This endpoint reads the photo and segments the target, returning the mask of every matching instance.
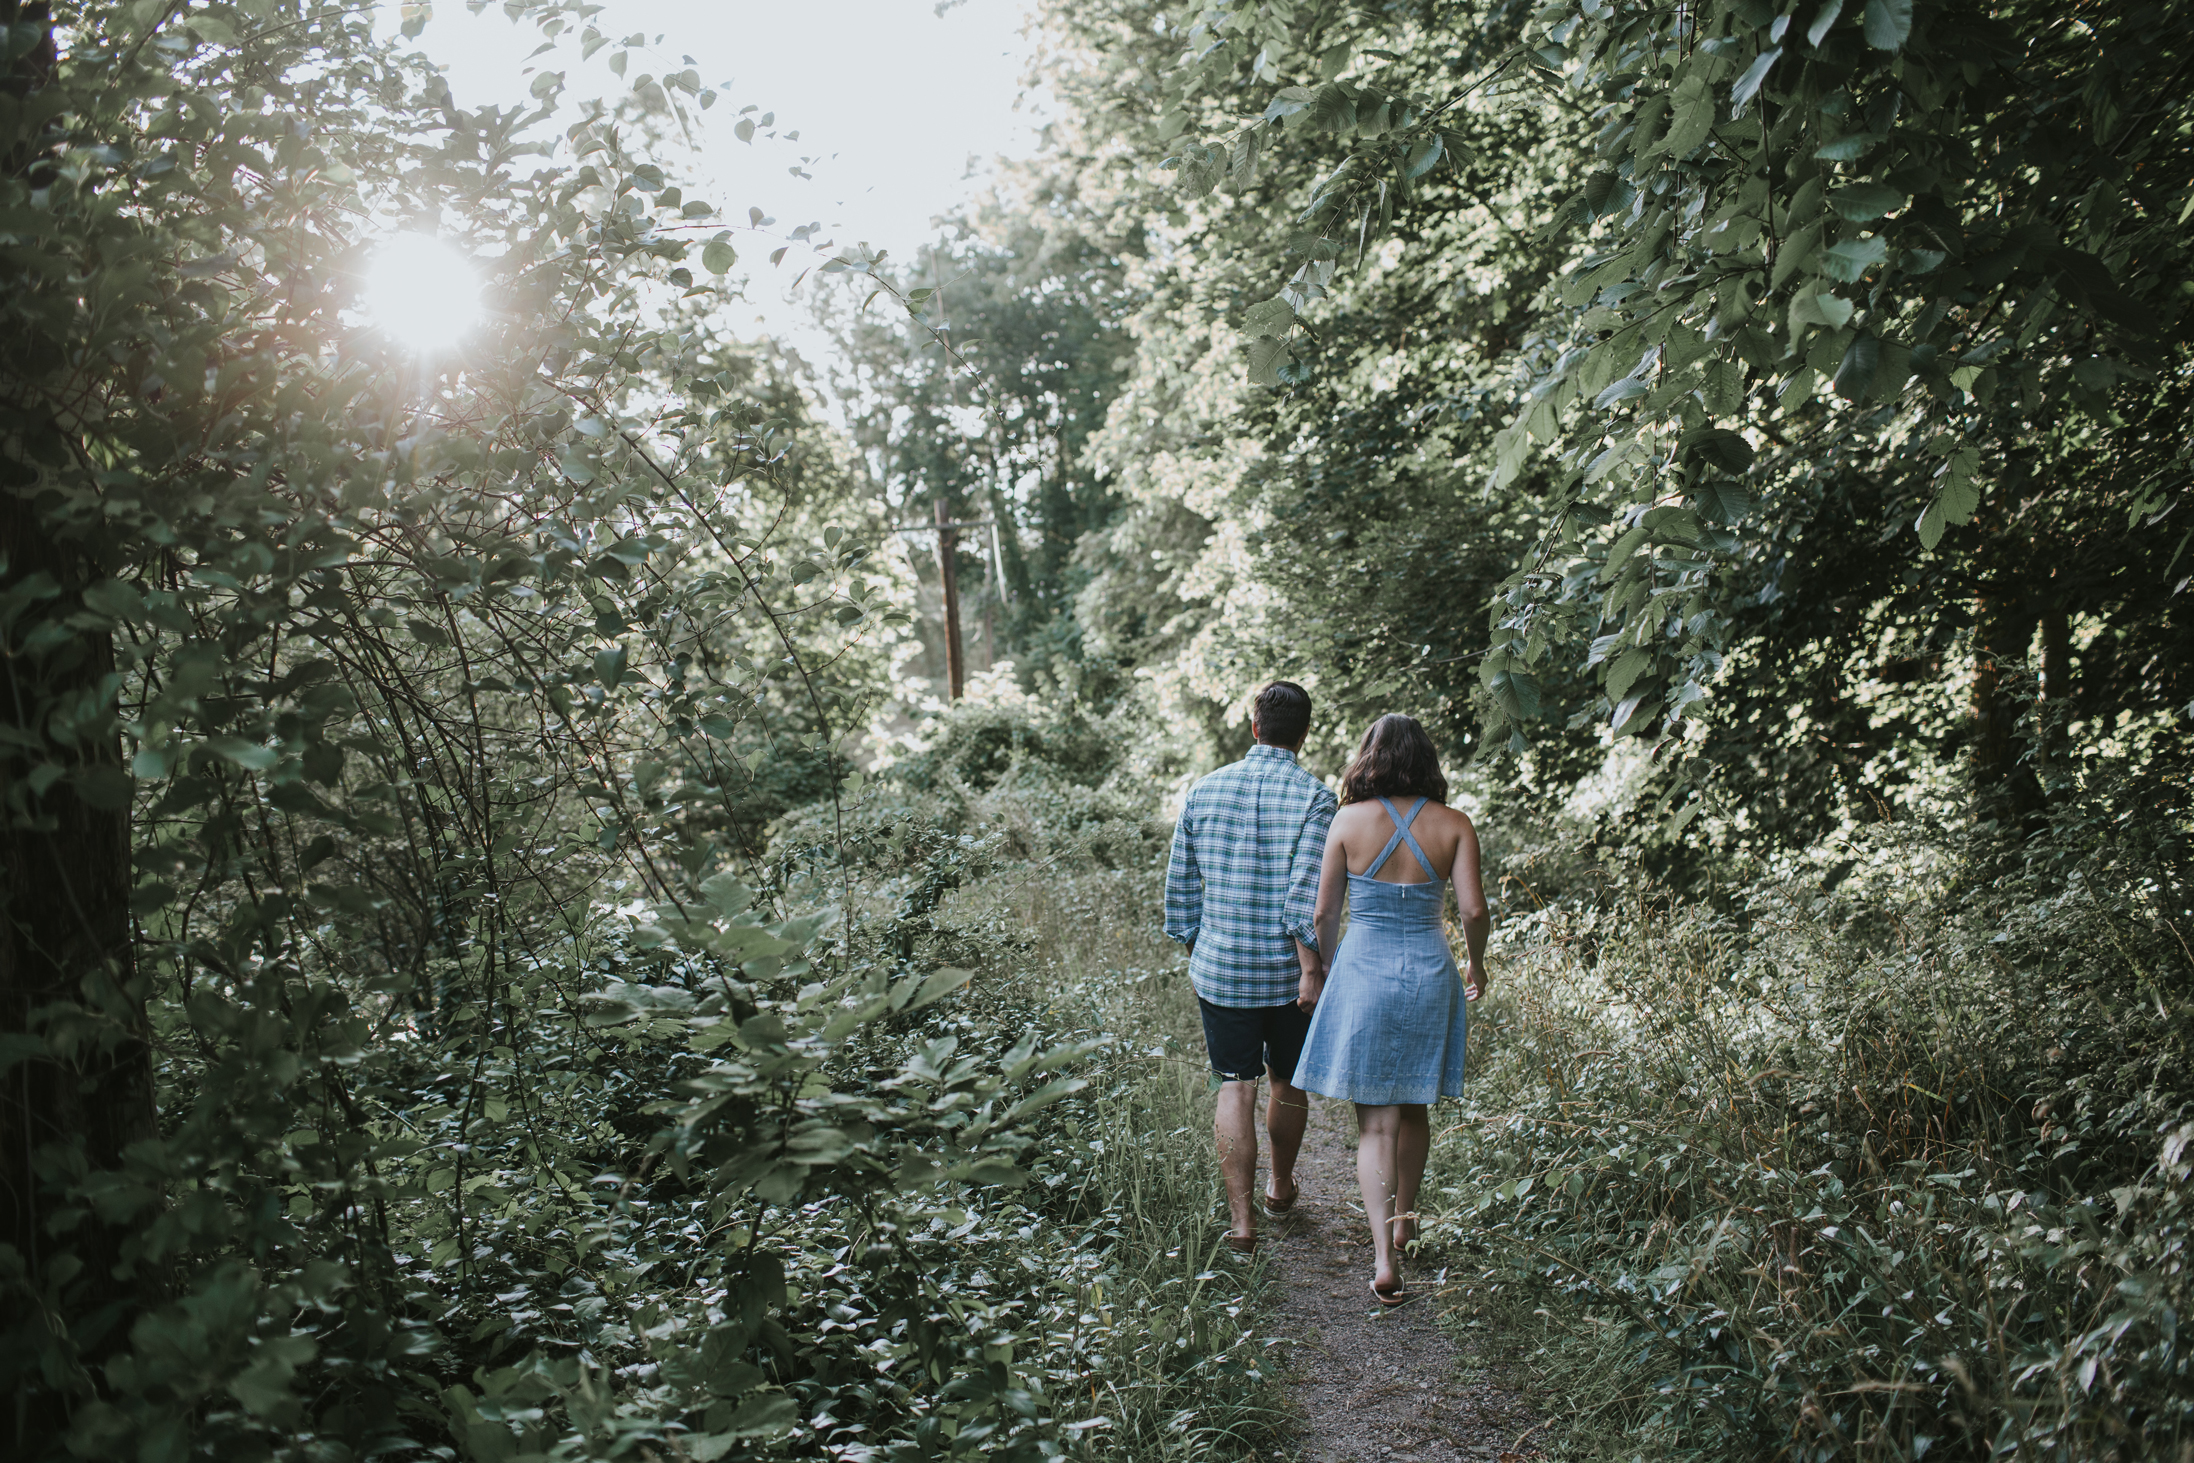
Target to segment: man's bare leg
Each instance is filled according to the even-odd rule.
[[[1307,1124],[1308,1094],[1275,1076],[1271,1076],[1269,1096],[1266,1109],[1266,1125],[1272,1148],[1271,1168],[1266,1198],[1284,1208],[1293,1202],[1298,1190],[1294,1171]]]
[[[1226,1081],[1220,1086],[1215,1115],[1215,1137],[1230,1210],[1230,1237],[1247,1241],[1257,1233],[1253,1200],[1258,1155],[1255,1118],[1257,1081]]]
[[[1403,1104],[1398,1107],[1396,1146],[1396,1222],[1393,1226],[1396,1246],[1404,1245],[1416,1238],[1418,1231],[1416,1208],[1419,1190],[1429,1153],[1429,1119],[1427,1106],[1422,1104]]]

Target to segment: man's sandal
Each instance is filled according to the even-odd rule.
[[[1277,1217],[1293,1210],[1300,1196],[1300,1183],[1291,1185],[1285,1200],[1277,1199],[1268,1194],[1264,1197],[1263,1204],[1268,1215]]]
[[[1258,1247],[1259,1239],[1258,1235],[1240,1236],[1229,1233],[1223,1236],[1226,1245],[1236,1253],[1246,1256],[1254,1255]]]

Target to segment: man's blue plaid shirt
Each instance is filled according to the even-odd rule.
[[[1201,779],[1190,792],[1174,833],[1165,894],[1165,934],[1191,947],[1190,976],[1197,994],[1213,1005],[1232,1007],[1276,1006],[1296,1000],[1300,971],[1295,942],[1316,947],[1313,918],[1324,846],[1338,803],[1333,793],[1298,765],[1292,751],[1257,743],[1242,760]]]

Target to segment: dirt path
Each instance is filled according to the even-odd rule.
[[[1315,1098],[1298,1170],[1302,1196],[1292,1214],[1263,1223],[1274,1270],[1273,1326],[1291,1339],[1292,1395],[1305,1420],[1300,1440],[1302,1463],[1505,1463],[1520,1456],[1510,1450],[1537,1419],[1519,1395],[1483,1378],[1481,1364],[1440,1330],[1430,1292],[1439,1262],[1419,1259],[1405,1266],[1405,1279],[1418,1298],[1392,1311],[1379,1310],[1366,1289],[1372,1269],[1370,1241],[1354,1176],[1355,1125],[1349,1105]]]

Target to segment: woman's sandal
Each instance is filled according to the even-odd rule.
[[[1413,1296],[1404,1288],[1399,1286],[1391,1291],[1382,1291],[1374,1280],[1369,1283],[1369,1288],[1375,1299],[1382,1308],[1391,1309],[1406,1303]]]

